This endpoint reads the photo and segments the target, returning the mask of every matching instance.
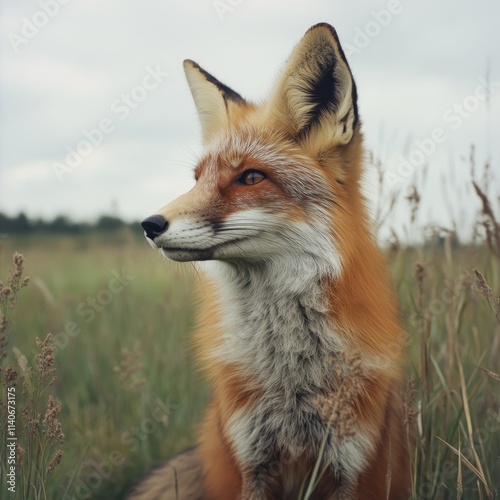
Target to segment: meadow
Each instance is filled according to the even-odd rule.
[[[193,363],[189,347],[189,333],[193,322],[195,269],[191,266],[164,262],[138,234],[129,229],[106,233],[94,233],[78,236],[31,235],[19,237],[4,236],[0,241],[0,303],[6,319],[0,326],[2,442],[8,444],[7,389],[15,386],[16,412],[15,493],[8,492],[8,449],[2,444],[0,498],[69,499],[107,499],[123,497],[131,485],[153,465],[194,443],[196,425],[210,396]],[[452,232],[436,232],[419,245],[406,246],[395,240],[387,248],[387,258],[399,300],[409,355],[407,371],[405,423],[409,434],[416,433],[416,442],[411,445],[413,489],[411,498],[452,499],[499,498],[500,487],[500,229],[490,205],[490,214],[485,201],[477,222],[478,236],[471,244],[459,244]],[[11,260],[15,251],[22,254],[24,259]],[[29,276],[29,282],[23,287],[23,276]]]

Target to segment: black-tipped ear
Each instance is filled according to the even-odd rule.
[[[351,139],[358,122],[357,97],[356,87],[348,64],[334,28],[325,23],[314,26],[308,30],[293,52],[283,71],[269,105],[270,112],[297,141],[306,141],[319,149],[326,148],[339,144],[347,144]]]
[[[186,75],[199,117],[202,129],[202,134],[205,141],[209,139],[215,132],[228,124],[229,120],[229,109],[231,106],[245,104],[244,99],[236,92],[222,83],[203,69],[196,63],[190,60],[184,60],[184,68]]]

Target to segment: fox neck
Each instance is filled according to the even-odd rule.
[[[288,255],[286,260],[277,258],[260,265],[243,265],[214,262],[211,271],[217,285],[221,318],[220,329],[222,337],[212,356],[225,363],[236,365],[240,373],[257,382],[255,388],[271,394],[278,392],[285,395],[285,400],[294,401],[298,390],[305,395],[308,391],[329,385],[327,374],[332,370],[330,357],[341,349],[342,340],[335,334],[324,295],[325,282],[332,278],[336,269],[312,256],[293,259]]]
[[[252,299],[261,300],[260,293],[264,293],[268,297],[277,299],[285,295],[289,296],[306,293],[316,287],[317,284],[328,277],[335,277],[338,272],[339,265],[336,259],[323,260],[317,257],[301,255],[288,251],[285,255],[258,262],[222,262],[216,263],[217,275],[225,284],[240,290],[245,293],[244,301]]]

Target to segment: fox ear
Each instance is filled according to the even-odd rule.
[[[358,120],[356,87],[348,64],[334,28],[326,23],[316,25],[309,29],[293,51],[283,70],[269,104],[269,112],[278,121],[280,128],[284,128],[294,139],[313,148],[316,153],[335,146],[349,143],[354,133]]]
[[[214,133],[228,125],[232,106],[236,106],[245,103],[244,99],[237,93],[219,81],[203,69],[193,61],[189,60],[184,60],[184,68],[188,82],[195,104],[201,124],[203,140],[207,141]]]

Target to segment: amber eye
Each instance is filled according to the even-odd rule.
[[[251,169],[245,171],[236,181],[237,184],[252,185],[257,184],[264,180],[267,176],[262,172],[257,170]]]

